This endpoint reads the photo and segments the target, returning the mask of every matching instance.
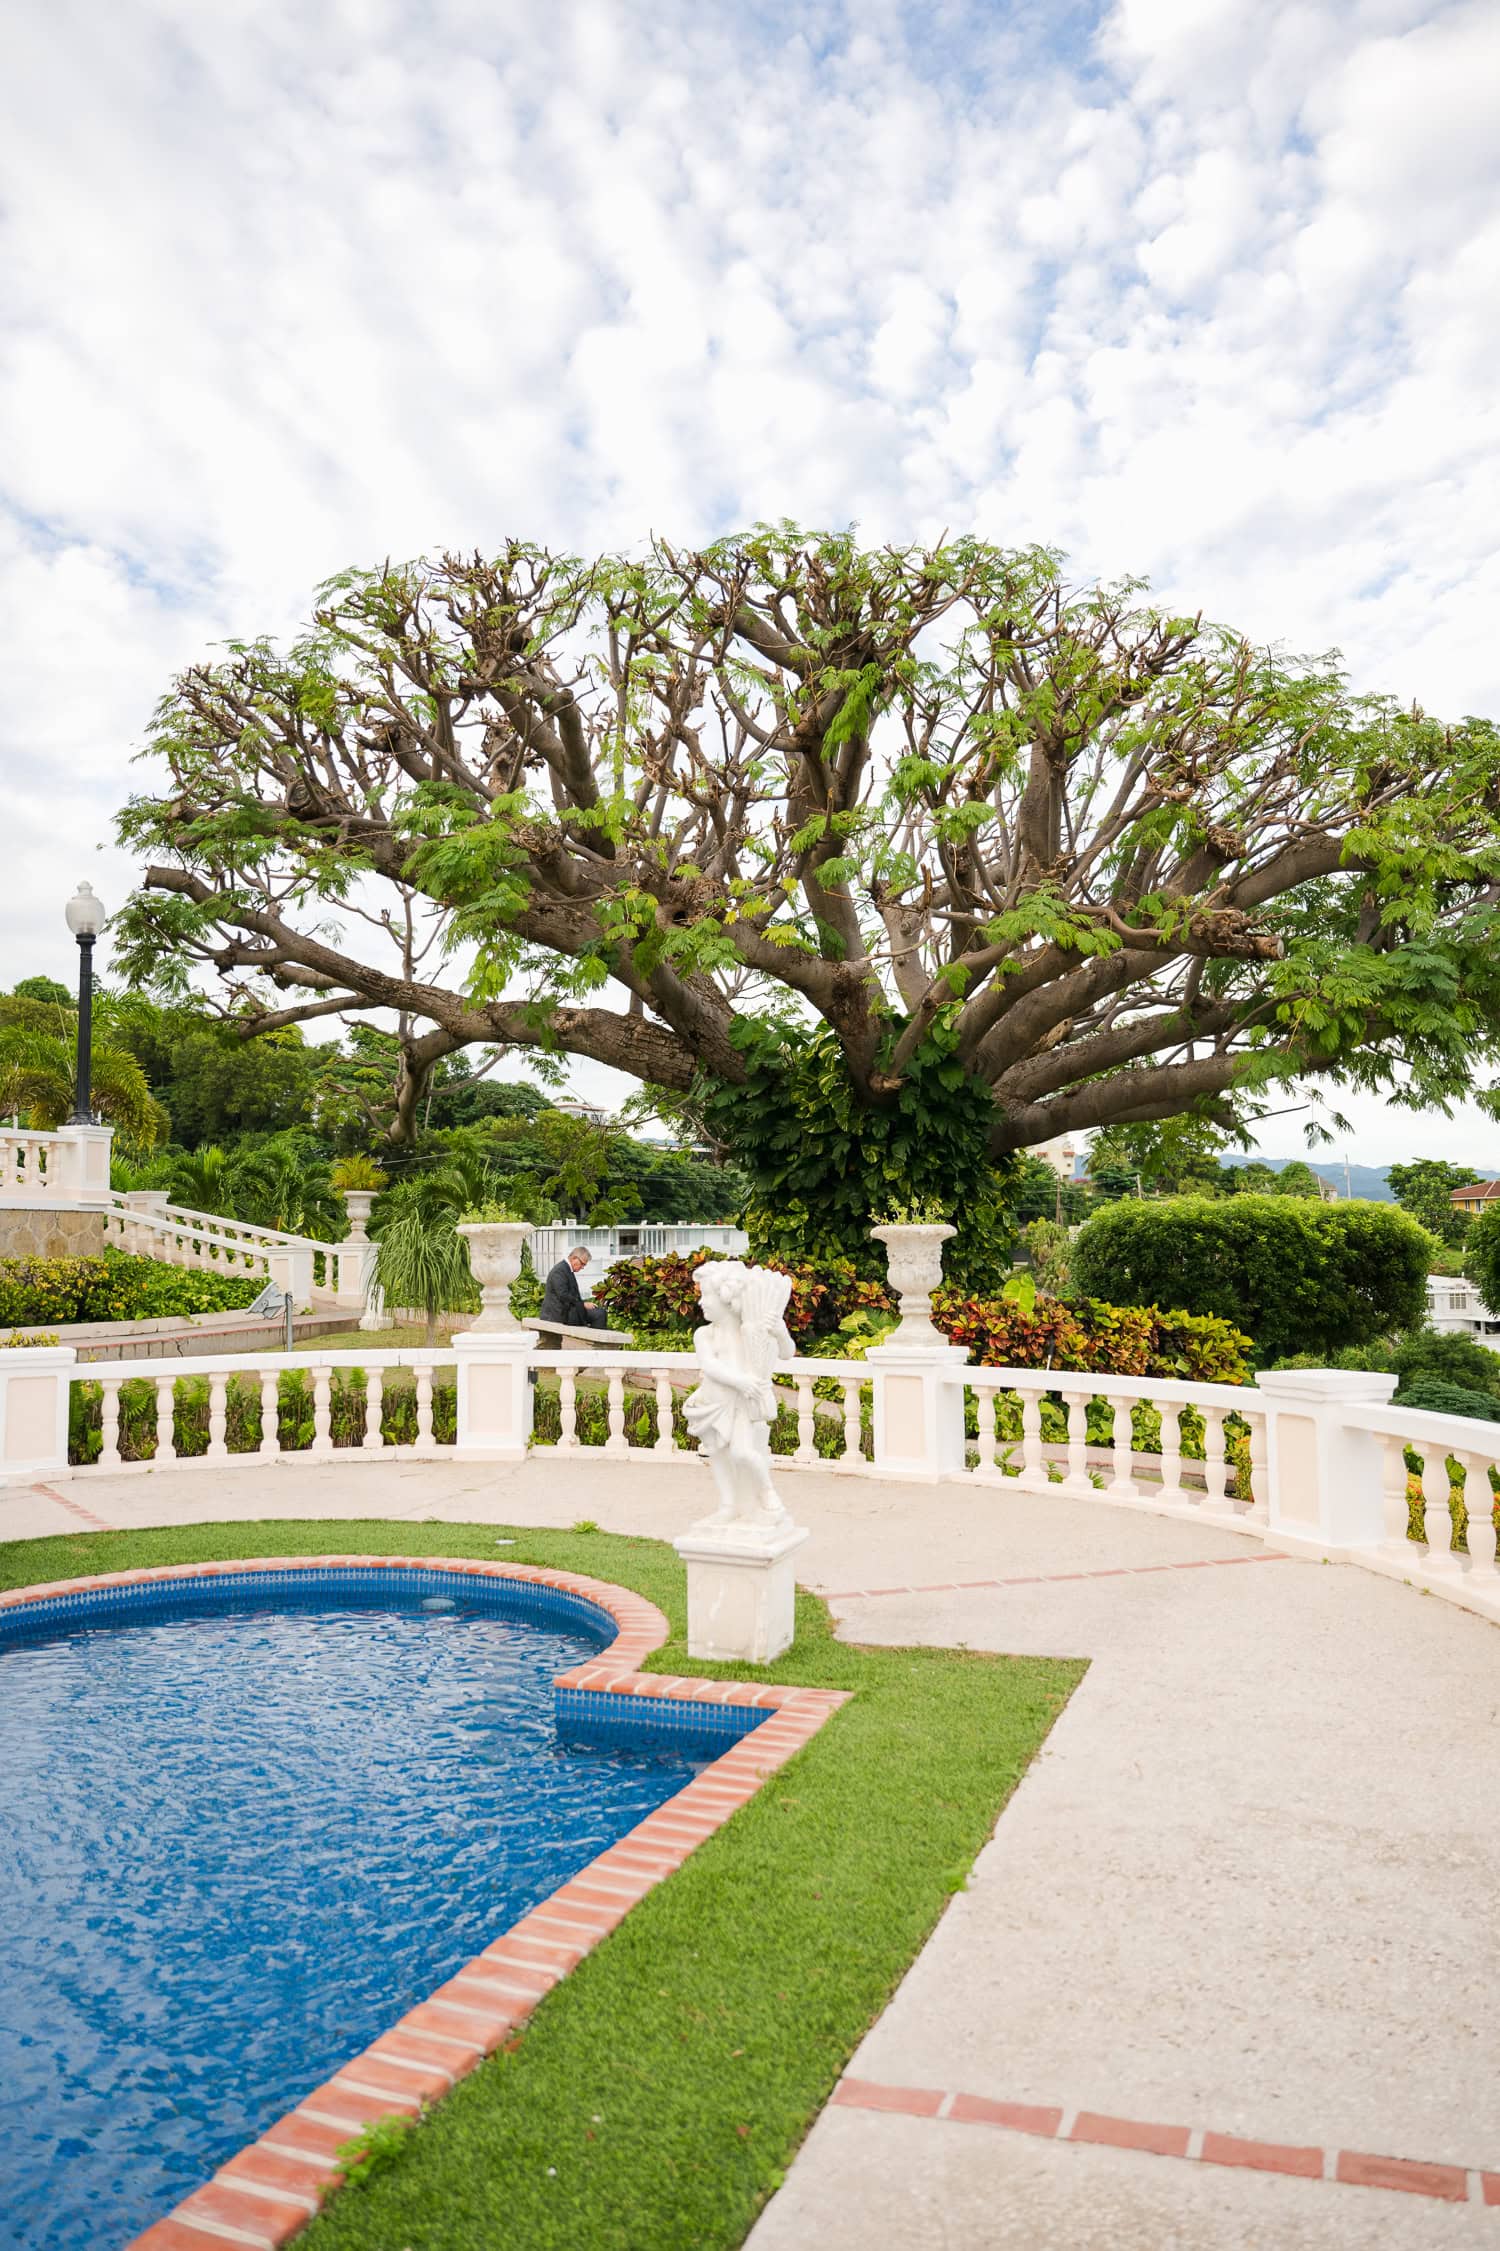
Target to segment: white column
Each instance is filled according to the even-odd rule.
[[[72,1346],[21,1347],[0,1353],[0,1481],[29,1480],[39,1476],[65,1474],[68,1468],[69,1391],[77,1357]]]
[[[865,1363],[873,1384],[873,1469],[878,1476],[928,1482],[963,1471],[965,1457],[963,1371],[968,1364],[965,1348],[946,1344],[924,1350],[906,1350],[889,1343],[870,1352]]]
[[[457,1364],[457,1452],[490,1459],[520,1459],[528,1452],[532,1427],[533,1389],[529,1380],[532,1340],[528,1331],[468,1331],[456,1333],[451,1340]]]
[[[60,1128],[48,1171],[48,1182],[57,1201],[69,1204],[84,1204],[101,1201],[110,1191],[110,1153],[114,1129],[101,1126],[69,1125]]]
[[[1387,1404],[1398,1379],[1365,1371],[1321,1370],[1263,1371],[1256,1386],[1267,1413],[1267,1538],[1273,1545],[1312,1552],[1380,1547],[1387,1535],[1380,1442],[1372,1434],[1348,1427],[1343,1418],[1349,1407]]]

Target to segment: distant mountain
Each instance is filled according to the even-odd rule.
[[[1264,1162],[1271,1170],[1280,1171],[1293,1162],[1309,1162],[1314,1171],[1333,1185],[1341,1197],[1348,1195],[1360,1200],[1395,1201],[1387,1177],[1388,1168],[1349,1163],[1347,1184],[1345,1162],[1325,1156],[1304,1159],[1268,1157],[1256,1160],[1253,1153],[1242,1152],[1223,1157],[1224,1164],[1239,1165],[1254,1161]],[[1496,1179],[1500,1174],[1477,1167],[1470,1167],[1483,1179]]]

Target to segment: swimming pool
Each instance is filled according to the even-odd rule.
[[[4,2251],[101,2251],[123,2244],[563,1881],[683,1786],[713,1749],[688,1739],[665,1750],[593,1746],[558,1736],[552,1680],[609,1641],[615,1628],[594,1606],[549,1588],[390,1569],[268,1573],[117,1589],[112,1600],[0,1615],[0,2170]]]

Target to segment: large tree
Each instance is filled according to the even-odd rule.
[[[1071,587],[1057,554],[955,539],[930,549],[872,548],[783,526],[687,553],[658,542],[640,559],[581,560],[525,546],[344,574],[322,590],[308,635],[286,650],[251,640],[181,674],[153,721],[156,785],[125,810],[121,834],[150,861],[121,922],[126,967],[168,981],[206,965],[246,1033],[357,1011],[392,1012],[406,1071],[392,1132],[409,1134],[433,1063],[469,1042],[596,1059],[700,1104],[770,1200],[846,1238],[876,1204],[918,1192],[979,1213],[997,1160],[1063,1133],[1196,1113],[1240,1134],[1279,1082],[1302,1077],[1440,1103],[1485,1081],[1497,1054],[1500,747],[1495,728],[1352,693],[1333,660],[1291,661],[1198,618],[1153,609],[1137,584]]]

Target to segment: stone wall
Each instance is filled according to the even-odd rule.
[[[0,1206],[0,1258],[51,1257],[97,1255],[105,1246],[104,1214],[97,1211]]]

